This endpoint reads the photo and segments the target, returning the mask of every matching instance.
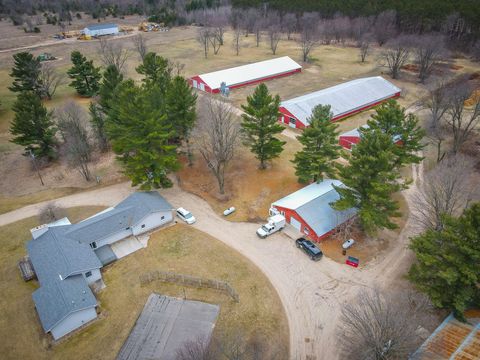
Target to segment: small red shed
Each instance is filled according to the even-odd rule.
[[[332,233],[338,226],[354,216],[358,212],[354,208],[343,211],[338,211],[333,209],[330,204],[341,198],[333,186],[343,186],[342,181],[327,179],[319,183],[313,183],[271,204],[270,215],[279,214],[285,216],[286,221],[297,230],[314,241],[320,241]]]

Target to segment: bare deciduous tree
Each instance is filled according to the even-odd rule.
[[[242,29],[239,27],[238,27],[234,29],[233,34],[232,46],[235,51],[237,56],[239,55],[240,50],[242,42]]]
[[[209,346],[208,341],[202,338],[198,338],[193,341],[189,341],[183,344],[182,348],[179,349],[176,354],[176,360],[211,360],[215,359],[215,355]]]
[[[40,224],[47,224],[58,220],[62,218],[66,217],[66,213],[65,209],[59,206],[53,202],[49,203],[48,202],[45,206],[40,209],[39,216],[39,220]]]
[[[272,50],[273,55],[275,55],[277,50],[278,44],[281,38],[281,29],[279,25],[277,24],[270,24],[268,28],[268,33],[270,49]]]
[[[439,231],[443,229],[443,215],[458,216],[468,205],[473,196],[475,187],[468,175],[474,171],[471,159],[459,154],[458,155],[446,158],[442,161],[431,171],[425,175],[425,179],[419,187],[418,195],[414,198],[412,215],[415,221],[422,230],[429,229]]]
[[[351,34],[351,25],[350,18],[346,16],[342,16],[341,14],[336,14],[331,22],[333,34],[336,42],[344,45],[346,40]]]
[[[353,39],[357,41],[359,41],[365,36],[370,33],[374,22],[374,18],[372,17],[357,17],[353,19],[352,18],[351,30]]]
[[[404,66],[406,62],[409,58],[410,52],[410,38],[407,36],[401,36],[386,43],[386,48],[381,55],[386,64],[389,69],[389,73],[393,79],[397,79],[399,75],[400,69]]]
[[[65,78],[64,76],[56,71],[54,67],[51,63],[43,63],[40,70],[39,79],[38,83],[43,97],[48,98],[46,99],[51,99],[54,95],[58,86],[62,84]]]
[[[362,63],[365,62],[368,55],[370,51],[371,41],[371,37],[367,34],[365,34],[359,39],[357,43],[360,51],[360,59]]]
[[[318,41],[318,33],[317,28],[318,18],[318,14],[314,13],[305,13],[301,19],[302,26],[301,31],[299,42],[302,52],[302,57],[304,62],[308,62],[310,52],[314,48]]]
[[[287,36],[287,40],[291,40],[292,38],[292,34],[296,32],[297,28],[297,18],[295,14],[291,13],[286,13],[288,14],[285,14],[282,20],[282,25],[285,30]]]
[[[211,34],[210,33],[210,29],[205,27],[201,27],[203,28],[199,28],[197,35],[197,40],[200,44],[204,50],[204,54],[205,60],[208,56],[209,46]]]
[[[418,64],[419,72],[419,79],[423,84],[430,75],[433,68],[438,62],[446,57],[446,50],[444,44],[444,37],[438,34],[425,34],[423,35],[418,35],[413,38],[413,52],[417,66]]]
[[[131,53],[126,49],[124,49],[122,42],[110,40],[110,41],[105,38],[101,38],[99,42],[99,48],[100,56],[101,60],[105,66],[112,65],[116,67],[119,72],[123,72],[125,64]]]
[[[211,35],[209,38],[210,43],[213,47],[214,55],[217,55],[223,42],[223,33],[222,33],[216,28],[212,28],[209,30]]]
[[[146,37],[143,34],[139,33],[131,38],[135,49],[138,53],[142,61],[142,63],[148,51],[147,41]]]
[[[263,28],[264,30],[265,23],[265,19],[261,17],[257,17],[254,27],[254,30],[253,30],[255,37],[256,45],[258,48],[261,40],[262,32]]]
[[[239,125],[233,114],[231,106],[219,100],[209,99],[207,102],[207,114],[200,123],[196,140],[198,145],[198,149],[208,166],[217,180],[220,194],[225,194],[225,172],[231,160],[233,159],[239,136]]]
[[[421,341],[416,331],[419,325],[421,315],[426,312],[424,305],[429,303],[418,299],[421,295],[412,296],[394,293],[383,295],[377,290],[363,290],[356,298],[356,302],[344,305],[338,330],[338,340],[341,350],[342,358],[382,360],[397,359],[406,359]]]
[[[429,93],[427,97],[423,102],[424,107],[429,110],[430,116],[429,127],[432,129],[436,129],[441,122],[449,107],[448,94],[448,84],[444,81],[440,81],[429,86]]]
[[[453,137],[453,142],[452,149],[453,153],[457,153],[461,147],[469,138],[479,123],[480,119],[480,97],[476,96],[473,96],[473,87],[469,84],[467,80],[463,80],[457,82],[451,86],[448,97],[449,107],[447,111],[446,122],[451,130]]]
[[[378,15],[375,21],[374,28],[374,32],[377,42],[381,46],[391,39],[394,38],[397,32],[396,21],[397,15],[395,10],[388,10],[378,14]]]
[[[66,148],[67,158],[70,165],[78,170],[87,181],[91,181],[91,176],[89,168],[89,164],[91,160],[93,151],[91,136],[88,127],[88,122],[84,110],[77,104],[73,102],[69,102],[61,109],[57,116],[58,118],[58,127],[64,140]]]
[[[185,64],[177,60],[168,60],[169,73],[173,75],[174,76],[181,76],[182,72],[185,67]]]

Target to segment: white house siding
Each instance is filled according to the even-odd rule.
[[[161,212],[156,212],[152,214],[146,216],[145,218],[138,222],[138,224],[132,227],[133,235],[138,235],[153,229],[161,226],[172,221],[173,217],[172,211],[163,211]],[[144,226],[142,229],[142,224]]]
[[[52,328],[51,332],[55,340],[60,338],[83,325],[97,317],[95,307],[91,307],[91,308],[80,310],[73,313],[68,316],[60,322],[53,328]]]
[[[96,245],[97,245],[96,248],[99,248],[105,245],[111,244],[118,241],[128,237],[132,235],[132,229],[130,228],[118,232],[111,235],[105,238],[95,241]]]
[[[118,27],[110,27],[112,28],[102,29],[98,29],[90,30],[87,28],[84,29],[84,33],[85,35],[96,36],[111,35],[120,33]]]
[[[101,274],[100,269],[92,269],[94,270],[90,270],[91,274],[91,276],[87,277],[85,272],[83,275],[89,285],[102,278]]]

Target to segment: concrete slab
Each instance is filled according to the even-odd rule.
[[[219,313],[219,306],[202,302],[187,300],[164,296],[157,294],[151,294],[145,306],[129,336],[122,347],[116,360],[141,360],[145,359],[174,360],[178,357],[176,352],[184,347],[185,342],[201,340],[208,344]]]
[[[143,243],[139,241],[136,237],[132,236],[117,242],[110,245],[113,252],[117,258],[118,259],[119,259],[128,255],[145,247]]]

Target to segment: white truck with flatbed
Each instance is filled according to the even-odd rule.
[[[274,215],[269,218],[267,223],[259,228],[256,233],[261,238],[265,238],[270,235],[276,232],[281,230],[285,227],[286,221],[284,216],[279,214],[275,215]]]

